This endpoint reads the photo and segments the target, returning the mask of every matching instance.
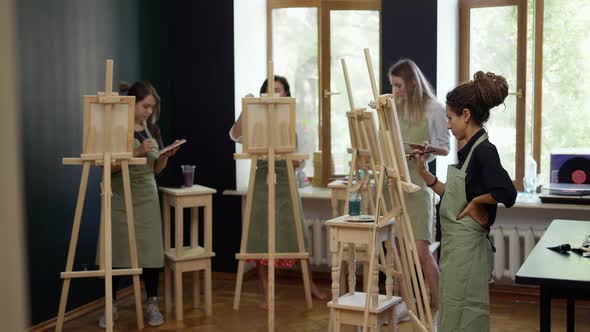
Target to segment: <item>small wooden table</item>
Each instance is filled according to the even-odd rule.
[[[574,247],[579,247],[584,240],[584,237],[590,234],[590,221],[564,220],[552,220],[549,227],[526,259],[516,275],[516,283],[540,286],[540,332],[550,331],[551,327],[551,298],[567,298],[567,331],[574,331],[575,313],[575,299],[581,299],[590,300],[590,258],[585,258],[573,252],[561,254],[546,248],[567,243]]]
[[[171,281],[173,276],[175,287],[175,302],[176,320],[183,320],[183,309],[182,272],[194,272],[193,307],[198,308],[200,304],[200,281],[199,272],[204,270],[204,283],[205,309],[206,315],[212,315],[211,272],[211,257],[216,256],[212,249],[212,194],[216,193],[215,189],[210,188],[199,185],[193,185],[192,187],[174,188],[161,187],[160,190],[163,194],[165,258],[165,304],[166,312],[171,312]],[[183,208],[191,208],[190,246],[178,245],[183,243],[184,232],[183,227]],[[201,206],[204,210],[204,246],[199,246],[198,227],[198,211]],[[170,207],[175,207],[175,248],[171,248]]]
[[[355,269],[356,263],[355,247],[362,246],[369,249],[365,251],[367,258],[370,252],[378,257],[382,242],[386,243],[387,254],[384,269],[386,276],[386,294],[378,294],[378,263],[372,271],[365,270],[368,276],[367,281],[374,284],[370,295],[371,302],[369,306],[369,331],[378,331],[383,324],[388,323],[388,331],[396,331],[394,316],[395,306],[403,300],[399,297],[393,296],[393,220],[376,230],[376,242],[373,242],[373,231],[376,226],[374,222],[348,222],[349,216],[345,215],[325,222],[330,228],[330,250],[332,257],[332,299],[327,305],[331,309],[330,320],[330,331],[340,331],[341,325],[362,326],[367,293],[355,291],[356,277]],[[349,254],[347,258],[348,274],[348,293],[341,295],[340,289],[341,263],[345,246],[347,247]]]

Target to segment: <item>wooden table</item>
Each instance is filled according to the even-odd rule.
[[[200,306],[200,283],[199,272],[204,271],[205,312],[208,316],[212,314],[211,273],[211,258],[216,255],[212,250],[212,194],[216,193],[215,189],[197,185],[191,187],[175,188],[159,187],[163,195],[164,224],[165,264],[165,304],[166,312],[171,312],[171,279],[175,280],[175,302],[176,320],[183,320],[182,272],[194,272],[193,303],[194,309]],[[183,208],[191,208],[190,240],[190,246],[185,247],[183,241]],[[198,210],[201,206],[204,210],[204,242],[201,247],[198,242]],[[171,231],[170,210],[171,206],[175,208],[175,248],[171,247]]]
[[[575,299],[582,299],[590,300],[590,258],[585,258],[578,254],[571,252],[567,254],[561,254],[548,249],[548,247],[569,243],[572,247],[579,247],[590,232],[590,221],[562,220],[558,219],[552,221],[549,227],[516,274],[516,283],[540,286],[540,328],[542,332],[551,330],[550,316],[551,312],[551,298],[567,298],[567,331],[574,331],[575,313]]]

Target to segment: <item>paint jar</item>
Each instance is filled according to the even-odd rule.
[[[348,212],[349,216],[359,216],[361,213],[361,197],[360,193],[350,193],[349,196]]]

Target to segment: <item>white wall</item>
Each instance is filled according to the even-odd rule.
[[[444,105],[446,94],[457,85],[458,81],[459,49],[458,51],[459,41],[459,0],[439,0],[437,10],[437,93],[437,97]],[[456,162],[456,150],[457,142],[451,134],[451,153],[446,157],[437,157],[437,175],[443,182],[446,181],[447,165]]]
[[[258,97],[259,88],[266,77],[266,29],[267,25],[266,18],[266,0],[234,0],[234,38],[235,94],[235,119],[237,119],[242,110],[241,98],[250,93]],[[247,190],[249,174],[250,161],[245,160],[236,161],[236,188]],[[242,152],[241,144],[236,144],[236,153]]]

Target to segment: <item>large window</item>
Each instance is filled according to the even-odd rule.
[[[550,155],[553,150],[560,148],[568,148],[589,147],[590,113],[590,49],[590,0],[544,0],[543,19],[542,56],[542,109],[539,129],[540,159],[540,170],[544,180],[549,182]]]
[[[355,0],[341,1],[319,0],[267,0],[268,38],[268,58],[272,59],[275,73],[284,76],[289,80],[292,94],[297,100],[297,128],[299,151],[310,154],[310,158],[306,161],[304,171],[309,176],[321,176],[325,185],[332,176],[348,174],[350,157],[347,151],[350,142],[346,112],[350,111],[340,59],[346,58],[356,107],[364,107],[372,98],[371,87],[364,57],[363,49],[367,48],[371,50],[374,72],[378,75],[380,66],[380,0]],[[380,82],[379,76],[375,79]]]
[[[544,183],[549,183],[550,153],[559,148],[588,147],[586,133],[590,127],[590,95],[588,91],[590,79],[586,74],[590,68],[590,36],[587,32],[590,28],[590,0],[461,0],[460,81],[468,80],[476,70],[492,71],[505,76],[510,86],[511,93],[502,107],[492,110],[488,126],[491,141],[497,146],[504,166],[509,172],[517,186],[521,191],[526,161],[532,155],[536,161]]]
[[[467,81],[471,79],[474,73],[480,70],[503,75],[507,80],[510,88],[509,95],[503,105],[491,110],[490,118],[485,126],[488,130],[490,137],[490,141],[494,143],[498,149],[502,163],[518,187],[524,175],[524,156],[525,103],[524,92],[525,86],[526,66],[526,0],[486,0],[482,1],[464,0],[461,7],[461,26],[460,81]]]

